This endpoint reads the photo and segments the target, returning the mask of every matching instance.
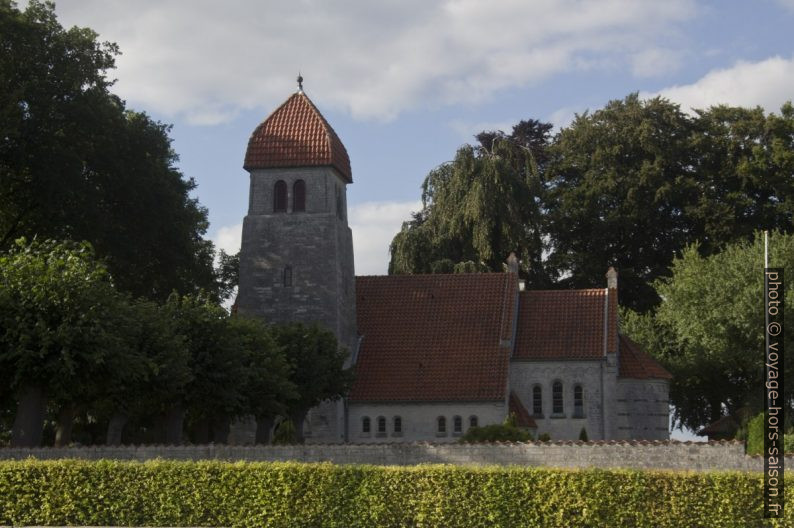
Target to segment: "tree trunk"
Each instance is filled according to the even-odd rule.
[[[125,413],[117,412],[111,418],[108,425],[106,437],[106,445],[116,446],[122,444],[123,432],[128,421],[128,417]]]
[[[193,439],[195,443],[201,445],[210,443],[210,428],[211,430],[210,422],[208,418],[203,418],[192,426]]]
[[[293,411],[289,414],[290,418],[293,423],[295,431],[295,441],[300,444],[303,444],[305,440],[303,432],[303,425],[308,412],[308,410],[301,409]]]
[[[19,392],[19,401],[12,431],[11,447],[39,447],[42,439],[44,418],[46,409],[46,398],[40,386],[26,386]]]
[[[176,404],[166,411],[165,436],[165,443],[169,445],[178,445],[182,443],[183,434],[184,412],[183,408],[181,404]]]
[[[227,444],[230,431],[230,427],[231,423],[229,418],[225,416],[214,419],[212,422],[212,432],[213,442],[217,444]]]
[[[256,418],[256,423],[255,444],[271,444],[271,432],[272,432],[275,420],[273,416],[260,416]]]
[[[72,403],[66,403],[60,410],[58,414],[54,446],[57,447],[64,447],[71,443],[72,433],[75,415],[76,415],[76,406]]]

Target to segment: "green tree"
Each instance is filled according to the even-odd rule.
[[[293,323],[272,326],[274,338],[284,350],[292,371],[291,380],[297,389],[298,397],[289,401],[288,414],[295,427],[296,441],[303,443],[303,424],[309,410],[325,400],[336,400],[348,392],[352,383],[352,369],[344,367],[348,352],[340,348],[333,333],[316,325],[307,326],[300,323]]]
[[[168,443],[181,443],[183,431],[183,420],[187,417],[196,441],[202,443],[212,440],[218,443],[225,443],[231,419],[244,415],[246,408],[245,381],[247,377],[245,352],[231,327],[229,314],[209,297],[202,295],[180,296],[172,293],[164,307],[175,323],[177,333],[185,338],[192,378],[186,386],[182,401],[176,401],[165,413],[166,420],[165,435]]]
[[[762,394],[764,346],[763,267],[763,237],[757,234],[755,241],[730,244],[721,252],[707,257],[701,255],[696,245],[688,246],[680,257],[673,260],[671,277],[660,279],[654,283],[657,293],[663,300],[655,311],[641,315],[628,311],[623,313],[622,330],[656,356],[672,374],[670,396],[676,422],[694,430],[726,415],[735,415],[739,409],[746,407],[757,413],[763,405]],[[773,234],[770,238],[770,266],[786,266],[786,311],[794,310],[794,272],[790,265],[794,260],[794,235]],[[790,332],[786,337],[785,346],[790,350],[794,342]],[[794,376],[794,364],[785,365],[787,375]],[[790,403],[792,391],[789,387],[787,398]]]
[[[693,174],[693,160],[689,147],[692,125],[678,106],[660,98],[643,101],[634,93],[623,100],[609,102],[606,107],[591,114],[578,115],[569,127],[561,131],[551,149],[552,157],[546,174],[550,185],[549,207],[550,265],[566,274],[560,285],[581,288],[601,284],[607,266],[612,265],[619,269],[621,303],[643,311],[658,303],[658,297],[649,282],[666,274],[673,255],[695,237],[682,213],[684,206],[698,193]]]
[[[791,233],[794,202],[794,108],[785,104],[780,115],[764,115],[763,110],[721,107],[700,111],[694,119],[681,112],[679,106],[662,98],[642,100],[635,93],[622,100],[612,101],[599,111],[580,115],[555,138],[547,168],[550,252],[548,266],[561,272],[560,286],[589,287],[602,282],[605,267],[612,265],[619,269],[621,303],[643,312],[657,305],[660,300],[651,284],[656,278],[668,276],[671,260],[687,246],[698,241],[701,254],[708,255],[720,250],[725,244],[751,238],[754,229],[778,229]]]
[[[294,383],[290,380],[292,367],[287,359],[283,348],[275,340],[269,327],[259,319],[240,316],[230,318],[231,331],[244,352],[246,377],[242,382],[246,402],[244,412],[256,418],[257,426],[255,442],[260,445],[270,443],[270,433],[276,417],[287,413],[287,406],[290,401],[296,400],[299,396]]]
[[[117,330],[115,315],[120,299],[113,288],[106,268],[95,259],[92,249],[86,244],[67,244],[48,241],[28,243],[20,238],[8,253],[0,254],[0,370],[7,373],[9,387],[16,393],[18,404],[13,428],[12,445],[37,446],[41,443],[44,414],[48,399],[64,404],[78,403],[93,391],[94,382],[107,374],[107,366],[114,363],[121,339]]]
[[[189,194],[196,184],[174,168],[177,160],[168,136],[169,127],[154,121],[145,114],[126,110],[124,102],[110,93],[107,71],[113,68],[117,45],[98,42],[96,33],[86,28],[63,29],[55,17],[53,4],[32,1],[20,12],[12,1],[0,0],[0,249],[9,247],[19,236],[89,241],[106,261],[118,288],[137,296],[163,300],[175,289],[186,294],[201,287],[215,290],[211,243],[202,239],[207,227],[207,213]]]
[[[476,147],[467,145],[459,149],[454,160],[431,171],[422,185],[423,209],[404,225],[391,244],[390,273],[429,273],[461,271],[502,271],[504,261],[511,252],[516,252],[524,266],[521,271],[532,286],[541,286],[550,282],[541,259],[544,248],[542,206],[544,192],[540,171],[545,164],[550,125],[531,120],[520,122],[509,136],[501,132],[484,132],[476,136],[481,144]]]
[[[111,365],[110,374],[106,379],[96,381],[101,390],[93,411],[107,422],[106,443],[112,445],[121,445],[127,423],[154,425],[152,418],[163,415],[175,404],[180,402],[186,386],[192,379],[185,336],[178,334],[176,322],[169,314],[166,308],[153,302],[141,299],[120,306],[118,317],[127,352],[124,364]]]

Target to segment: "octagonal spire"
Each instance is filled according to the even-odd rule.
[[[244,168],[249,171],[254,169],[284,167],[333,166],[348,183],[352,183],[352,175],[349,158],[346,149],[332,128],[307,96],[301,90],[291,96],[257,127],[250,137],[245,157]]]

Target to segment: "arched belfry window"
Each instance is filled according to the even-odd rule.
[[[293,184],[293,212],[302,212],[306,210],[306,185],[304,180],[300,179]]]
[[[287,184],[282,180],[280,180],[275,183],[274,188],[274,204],[273,208],[274,212],[286,212],[287,208]]]

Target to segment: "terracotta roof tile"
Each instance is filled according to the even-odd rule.
[[[340,172],[347,182],[352,183],[352,175],[349,158],[346,149],[332,128],[307,96],[300,91],[290,97],[256,128],[250,137],[243,167],[247,170],[262,168],[316,166],[331,166]]]
[[[398,275],[394,276],[357,277],[356,285],[358,328],[363,337],[357,358],[355,382],[350,394],[350,401],[492,401],[505,399],[510,347],[499,345],[503,337],[512,334],[513,309],[517,287],[516,275],[504,273],[481,274]]]
[[[521,292],[520,296],[515,353],[513,357],[519,359],[597,359],[604,356],[604,318],[606,289],[584,289],[582,290],[542,290]],[[618,305],[615,301],[615,314]]]
[[[626,336],[620,335],[620,356],[619,377],[625,378],[642,379],[671,379],[672,375],[665,369],[651,356],[638,345]]]
[[[517,425],[520,427],[533,428],[537,428],[536,423],[523,404],[515,392],[511,391],[509,398],[509,413],[514,414],[516,418]]]

